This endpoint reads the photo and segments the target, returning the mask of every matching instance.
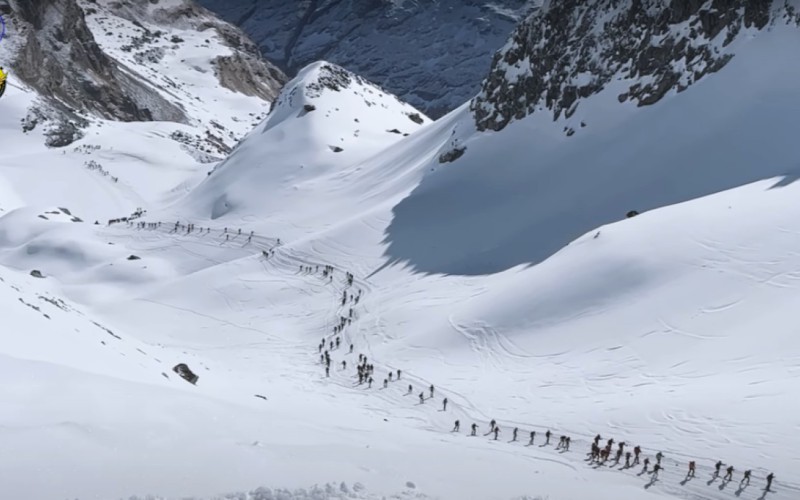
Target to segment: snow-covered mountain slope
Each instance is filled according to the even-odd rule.
[[[426,272],[479,274],[495,272],[518,265],[539,263],[581,235],[597,227],[623,218],[630,210],[643,211],[678,203],[775,176],[787,176],[788,182],[797,176],[800,151],[792,136],[797,113],[799,72],[785,62],[800,39],[796,18],[786,16],[781,2],[773,3],[770,20],[760,31],[739,16],[738,34],[723,49],[727,63],[717,71],[699,79],[681,91],[669,91],[656,102],[642,107],[631,100],[620,102],[618,95],[664,71],[628,77],[622,68],[599,89],[570,105],[570,113],[558,113],[559,100],[549,94],[536,101],[536,112],[507,124],[500,133],[477,131],[490,121],[502,126],[505,109],[525,102],[524,98],[486,90],[471,103],[472,114],[464,112],[445,157],[457,159],[421,183],[414,193],[393,209],[394,217],[387,235],[390,256]],[[599,8],[578,16],[585,8],[579,5],[570,20],[597,26],[607,11]],[[513,75],[537,74],[526,57],[499,88],[518,88]],[[562,46],[555,37],[540,50],[569,67],[570,58],[555,57]],[[618,32],[616,23],[605,24],[610,31],[585,35],[591,38]],[[519,87],[533,91],[532,80],[521,76]],[[693,17],[674,29],[682,32],[694,24]],[[711,43],[718,44],[727,38],[721,31]],[[485,83],[487,89],[494,85],[492,77]],[[514,223],[496,223],[514,217]]]
[[[112,498],[152,492],[178,499],[259,486],[299,488],[324,480],[364,484],[346,498],[373,498],[404,490],[393,498],[509,498],[538,493],[578,498],[588,482],[624,498],[654,498],[658,495],[642,494],[636,476],[600,475],[551,450],[510,449],[505,444],[447,434],[453,419],[469,415],[486,425],[479,407],[459,409],[460,398],[435,381],[439,390],[453,399],[451,413],[437,412],[438,401],[416,406],[404,394],[406,382],[421,388],[434,381],[403,367],[402,381],[384,390],[353,387],[348,370],[334,369],[330,379],[323,378],[314,346],[336,320],[338,297],[349,287],[340,268],[332,281],[315,272],[298,272],[298,263],[315,266],[314,256],[276,245],[274,238],[258,235],[248,244],[238,234],[228,241],[221,229],[172,232],[166,221],[159,227],[139,229],[122,225],[95,228],[95,237],[142,257],[128,262],[111,250],[104,261],[88,265],[81,281],[79,269],[66,269],[54,258],[40,258],[38,264],[54,271],[43,280],[61,286],[84,301],[116,332],[135,331],[145,354],[171,352],[201,375],[196,387],[179,380],[148,386],[67,373],[55,359],[51,366],[4,364],[7,378],[20,382],[7,385],[6,401],[20,402],[21,411],[0,415],[15,430],[30,410],[40,415],[20,433],[6,441],[9,454],[3,454],[0,491],[5,496],[39,498]],[[16,246],[90,246],[89,236],[79,231],[83,226],[67,221],[43,220],[35,232],[23,226],[23,220],[36,214],[20,212],[0,219],[0,226],[9,239],[0,256],[5,265],[24,266],[30,263]],[[382,374],[385,369],[367,339],[381,306],[371,284],[358,278],[354,285],[364,293],[350,341],[369,354]],[[38,470],[52,470],[45,481],[31,482],[29,471],[34,456]],[[81,355],[82,345],[61,345],[63,358]],[[149,286],[132,288],[128,276],[138,271]],[[356,354],[346,355],[341,348],[333,355],[354,365]],[[15,393],[44,395],[35,405]],[[329,251],[327,256],[351,261],[353,257]],[[138,270],[159,264],[158,275]],[[262,249],[275,251],[269,259],[257,256]],[[128,271],[114,271],[111,266],[130,266]],[[87,399],[80,391],[90,391],[95,399]],[[94,481],[84,479],[102,472]]]
[[[303,2],[232,0],[199,0],[201,4],[241,27],[257,42],[265,56],[292,76],[307,65],[320,59],[331,61],[371,80],[433,117],[441,116],[474,96],[485,73],[491,54],[500,47],[517,22],[530,10],[539,4],[539,0],[438,0],[422,2],[392,1],[368,2],[357,0],[318,0]]]
[[[172,0],[155,3],[69,0],[49,0],[35,3],[11,2],[12,12],[8,19],[8,39],[2,46],[4,59],[8,58],[15,78],[27,84],[71,119],[77,115],[84,120],[95,118],[123,121],[164,121],[204,126],[199,141],[208,143],[223,152],[253,125],[241,117],[258,109],[258,102],[267,102],[276,96],[283,79],[281,72],[261,59],[255,47],[241,32],[186,0]],[[56,146],[68,144],[75,134],[53,142]],[[216,110],[219,100],[226,100],[226,106]],[[237,87],[229,84],[232,80],[240,81]],[[226,96],[223,87],[232,88]]]
[[[182,0],[152,3],[97,1],[56,0],[36,3],[11,2],[12,12],[6,18],[7,34],[0,46],[0,58],[12,69],[8,88],[2,100],[3,112],[0,117],[4,146],[0,152],[3,181],[21,203],[5,198],[0,208],[7,210],[29,203],[67,206],[93,221],[128,214],[147,203],[169,197],[200,181],[210,168],[207,164],[219,160],[264,117],[284,78],[278,70],[261,59],[254,45],[237,29],[213,17],[211,13]]]
[[[714,2],[698,2],[691,0],[675,0],[667,6],[659,0],[631,1],[599,1],[593,5],[578,1],[549,2],[521,23],[505,46],[495,54],[490,74],[472,105],[479,129],[501,130],[513,119],[519,119],[537,111],[551,113],[557,121],[562,112],[567,119],[575,113],[582,100],[606,89],[613,83],[625,90],[617,95],[621,104],[629,100],[641,106],[655,103],[669,93],[680,93],[706,76],[722,69],[736,55],[729,44],[764,28],[771,22],[800,23],[795,0],[749,2],[740,0],[721,5]]]
[[[208,177],[193,164],[159,167],[185,155],[168,137],[152,138],[173,124],[118,124],[130,140],[126,153],[143,155],[153,171],[130,169],[128,195],[145,197],[147,212],[129,222],[91,225],[92,215],[129,215],[131,201],[110,188],[103,198],[85,176],[70,184],[69,206],[60,191],[21,167],[35,164],[41,177],[68,171],[68,160],[43,149],[39,128],[23,136],[12,126],[18,116],[0,116],[0,123],[17,142],[17,168],[2,168],[0,250],[3,278],[18,288],[0,292],[0,309],[10,311],[6,339],[0,427],[6,452],[0,455],[0,498],[117,498],[152,493],[173,498],[208,498],[218,492],[252,490],[255,500],[293,497],[254,488],[307,488],[319,483],[344,482],[346,489],[290,493],[299,498],[585,499],[794,500],[800,496],[796,387],[800,366],[796,329],[800,222],[793,119],[798,113],[800,72],[790,63],[800,31],[774,4],[762,29],[735,11],[741,29],[719,54],[733,54],[726,64],[647,105],[618,96],[661,72],[613,77],[566,115],[543,106],[496,127],[481,127],[476,103],[468,103],[435,122],[411,120],[414,110],[351,74],[325,62],[308,67],[281,93],[270,114]],[[646,458],[665,453],[659,477],[619,464],[591,465],[585,455],[595,434],[642,447]],[[562,21],[592,23],[594,36],[619,28],[608,9],[623,2],[602,2]],[[184,361],[201,376],[196,386],[159,370]],[[73,308],[56,327],[39,313],[61,314],[39,295]],[[363,354],[374,367],[373,382],[359,384],[355,368]],[[503,94],[489,90],[474,102],[506,110]],[[717,459],[736,467],[732,482],[711,475]],[[12,87],[13,110],[23,109],[30,95]],[[109,169],[128,157],[108,148]],[[648,16],[663,17],[662,4],[646,3]],[[328,377],[320,358],[322,346],[332,355]],[[689,460],[698,462],[697,478],[684,478]],[[571,436],[569,451],[554,447],[559,436]],[[753,469],[752,485],[738,483],[747,469]],[[493,418],[501,429],[497,440],[488,431]],[[764,490],[767,473],[777,474],[771,490]],[[44,325],[40,334],[24,338],[31,326]],[[51,349],[38,346],[59,334]],[[582,121],[569,136],[563,127]],[[117,341],[92,320],[122,337]],[[625,220],[630,209],[647,212]],[[544,52],[562,57],[555,44]]]
[[[193,191],[187,201],[197,215],[216,219],[231,213],[279,213],[293,199],[335,182],[349,183],[349,174],[357,165],[426,126],[431,121],[415,109],[362,78],[330,63],[318,62],[303,69],[298,76],[285,86],[267,118],[244,139],[227,159],[219,164],[206,180]],[[331,210],[321,202],[304,206],[301,213],[292,213],[293,226],[305,218],[309,224],[324,224],[320,218]],[[353,199],[350,206],[358,206],[358,199]]]

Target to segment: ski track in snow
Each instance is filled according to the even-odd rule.
[[[380,380],[376,380],[372,390],[352,379],[359,353],[367,355],[369,363],[388,372],[396,372],[397,367],[376,362],[370,344],[370,336],[381,340],[387,335],[384,328],[363,329],[345,327],[340,334],[332,334],[332,325],[337,323],[331,319],[323,327],[323,336],[326,346],[339,335],[342,339],[341,347],[332,350],[331,377],[318,380],[316,384],[328,383],[364,395],[364,408],[388,418],[394,415],[384,408],[372,405],[370,401],[377,399],[393,405],[406,424],[432,432],[442,433],[457,418],[468,438],[470,423],[478,424],[478,438],[490,435],[482,430],[488,427],[490,418],[464,395],[445,389],[448,405],[446,412],[434,404],[427,388],[433,383],[403,371],[401,380],[393,379],[385,390]],[[252,247],[254,252],[276,252],[266,258],[256,253],[265,272],[287,276],[299,276],[312,281],[311,286],[331,285],[331,305],[326,311],[326,317],[345,317],[349,307],[355,306],[349,298],[344,306],[340,298],[345,291],[359,290],[364,293],[359,304],[366,309],[369,303],[368,294],[373,288],[367,280],[354,275],[352,287],[340,275],[347,272],[324,260],[288,247],[278,239],[254,234],[251,241],[240,244],[239,238],[246,239],[247,230],[228,241],[221,239],[226,233],[214,227],[211,233],[177,231],[167,222],[149,229],[146,221],[141,221],[146,227],[138,228],[141,233],[159,233],[173,237],[188,238],[207,246],[239,245],[239,249]],[[725,498],[790,499],[800,498],[800,485],[778,479],[769,494],[761,488],[762,478],[769,472],[753,467],[754,477],[752,484],[742,489],[735,481],[723,482],[714,473],[712,464],[717,458],[690,455],[675,449],[664,448],[663,471],[657,480],[646,481],[645,489],[656,487],[672,497],[690,500],[717,500]],[[497,368],[508,370],[508,362],[537,357],[524,352],[488,325],[460,325],[451,317],[450,326],[468,340],[474,351]],[[511,447],[508,452],[527,460],[548,461],[576,470],[581,462],[588,463],[587,453],[594,436],[575,429],[561,429],[553,434],[554,439],[564,432],[572,438],[570,451],[559,450],[555,457],[541,454],[521,455]],[[552,428],[543,423],[505,421],[497,424],[501,429],[499,444],[521,444],[525,450],[530,447],[526,439],[531,430],[537,432],[533,449],[552,448],[540,443],[545,431]],[[683,331],[659,319],[665,332],[703,340],[713,340],[718,338]],[[302,271],[301,266],[322,267],[331,265],[339,279],[322,278],[321,273]],[[587,465],[600,473],[623,472],[633,468],[622,465]],[[661,425],[667,424],[677,428],[686,423],[685,419],[663,414]],[[697,460],[697,476],[688,480],[684,475],[689,460]],[[700,311],[709,314],[735,307],[741,300]],[[333,362],[333,354],[343,350],[351,343],[357,346],[352,355],[346,352],[338,362]],[[318,352],[312,350],[309,363],[324,373]],[[267,332],[231,323],[218,318],[208,318],[239,328],[248,328],[268,336]],[[520,430],[517,443],[507,439],[514,427]],[[328,245],[326,250],[313,249],[330,254],[346,250]],[[416,401],[420,387],[426,395],[424,405]],[[646,478],[649,472],[631,470],[632,475]],[[421,415],[422,407],[435,409],[432,417],[429,410]],[[346,370],[341,369],[341,359],[348,361]],[[415,390],[409,394],[405,386],[410,383]],[[220,236],[219,243],[207,237],[211,235]],[[284,341],[282,348],[298,348]],[[358,327],[358,314],[354,313],[354,326]],[[747,370],[759,369],[748,364]],[[135,227],[137,222],[132,222],[127,228]],[[211,260],[216,266],[224,262]],[[435,396],[442,395],[437,386]],[[193,314],[204,315],[196,311],[187,310]],[[761,493],[758,497],[752,496],[755,491]],[[609,455],[609,464],[615,461]]]

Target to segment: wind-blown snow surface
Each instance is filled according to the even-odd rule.
[[[18,271],[41,270],[44,280],[5,270],[2,307],[14,312],[4,330],[2,433],[6,451],[0,457],[0,496],[11,498],[115,498],[149,494],[203,497],[258,488],[308,488],[315,483],[362,483],[369,494],[480,500],[540,495],[552,499],[795,499],[800,497],[798,403],[800,360],[794,320],[800,282],[800,183],[786,175],[798,154],[791,133],[800,74],[785,62],[799,41],[796,31],[778,27],[738,41],[736,57],[721,71],[651,107],[636,110],[618,103],[614,91],[592,97],[580,105],[583,120],[604,123],[564,139],[561,124],[530,117],[497,133],[475,134],[466,106],[431,125],[406,124],[405,106],[369,107],[348,87],[309,98],[306,79],[288,88],[270,117],[185,200],[144,216],[154,227],[81,225],[47,202],[0,217],[0,264]],[[642,446],[647,457],[663,450],[665,469],[656,483],[639,468],[589,467],[583,457],[594,434]],[[67,312],[58,328],[28,305],[46,293],[68,295],[70,307],[113,331],[120,340]],[[354,312],[326,379],[316,348],[352,306]],[[376,367],[374,387],[356,386],[353,373],[360,352]],[[194,387],[163,368],[184,361],[201,376]],[[542,445],[546,430],[573,437],[570,452]],[[732,484],[711,479],[716,459],[737,467]],[[442,153],[466,146],[465,154],[452,163],[438,163]],[[75,325],[81,343],[73,349],[60,325]],[[698,461],[698,478],[683,482],[688,459]],[[354,139],[355,116],[376,124]],[[502,427],[498,442],[485,435],[492,418]],[[388,370],[402,369],[402,380],[382,386]],[[420,405],[416,395],[433,383],[436,394]],[[739,488],[742,470],[754,469],[752,485]],[[334,96],[351,100],[337,120]],[[777,474],[772,493],[762,491],[769,470]],[[316,268],[327,263],[337,268],[331,281]],[[410,136],[385,132],[389,125],[409,127]],[[628,209],[649,210],[636,218],[621,220]],[[197,229],[174,228],[177,219],[196,223]],[[328,149],[337,138],[345,138],[340,154]],[[344,270],[355,274],[354,286],[347,288]],[[478,437],[466,437],[473,421],[479,425]],[[362,291],[358,304],[340,297]],[[520,427],[519,442],[509,443],[514,426]],[[42,299],[42,312],[61,314]],[[535,446],[527,446],[528,432],[536,430]],[[42,326],[30,340],[31,325]]]

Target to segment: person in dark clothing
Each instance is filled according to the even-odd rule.
[[[492,432],[496,426],[496,422],[493,418],[490,422],[490,432]]]
[[[560,436],[558,445],[557,445],[556,449],[560,449],[565,446],[565,442],[566,436],[562,436],[564,435]]]
[[[663,457],[663,453],[659,451],[656,455],[656,458],[657,464],[661,465],[660,464]]]
[[[774,473],[770,473],[770,474],[766,476],[767,484],[765,488],[765,491],[770,491],[772,483],[774,479]]]
[[[331,376],[329,375],[330,371],[330,365],[327,365],[325,369],[326,377],[327,377]]]
[[[635,448],[634,446],[634,458],[633,465],[638,465],[639,461],[639,457],[641,453],[641,449],[640,446],[636,446]]]
[[[371,386],[374,381],[374,380],[371,376],[368,380],[368,388],[371,388]]]
[[[625,453],[625,468],[630,468],[631,466],[631,457],[632,455],[630,451],[629,451]]]
[[[568,451],[569,451],[569,449],[571,441],[571,437],[567,436],[565,440],[565,450]]]
[[[422,404],[424,403],[424,393],[421,392],[419,395],[419,399],[421,405]]]
[[[476,436],[477,431],[478,427],[476,423],[473,423],[471,427],[471,436]]]
[[[595,445],[599,446],[599,442],[602,438],[600,434],[599,434],[595,436],[594,441]]]
[[[728,480],[732,480],[732,476],[734,471],[734,468],[731,464],[726,470],[726,474],[723,478],[723,481]]]
[[[454,425],[453,432],[458,432],[460,429],[460,421],[458,420],[456,420]]]
[[[383,383],[383,387],[385,390],[388,386],[388,380],[386,379],[384,379]]]
[[[430,387],[430,397],[433,398],[434,396],[434,387],[432,384]]]
[[[445,398],[443,400],[443,411],[446,411],[448,400],[449,399]]]
[[[650,462],[649,458],[645,457],[644,462],[643,461],[644,465],[643,471],[646,472],[648,471],[649,464]]]
[[[545,445],[548,445],[551,436],[551,432],[549,429],[545,434],[546,440]]]
[[[352,354],[354,349],[354,345],[352,344],[350,344],[349,354],[350,353]]]
[[[661,465],[657,463],[653,468],[652,479],[654,482],[658,477],[659,472],[662,468]]]
[[[531,431],[530,434],[529,445],[533,445],[534,443],[535,435],[535,431]]]
[[[750,483],[751,475],[752,471],[750,470],[746,470],[740,483],[740,487],[749,485]]]
[[[401,371],[399,368],[397,371],[397,380],[400,380],[401,378]]]
[[[517,441],[518,433],[518,428],[515,427],[513,430],[512,435],[512,442],[516,442]]]
[[[719,476],[722,465],[724,465],[723,462],[719,461],[715,464],[715,472],[714,476],[717,477]]]
[[[393,379],[393,372],[389,372],[388,376],[388,380],[391,382]]]
[[[410,394],[413,392],[413,388],[412,385],[409,384],[408,389],[408,394]]]
[[[493,433],[494,431],[494,440],[498,440],[499,430],[500,432],[499,427],[495,427]]]
[[[686,478],[690,478],[695,477],[696,468],[696,464],[694,460],[689,462],[689,467]]]
[[[346,361],[343,360],[342,363],[342,369],[345,370],[346,368]]]

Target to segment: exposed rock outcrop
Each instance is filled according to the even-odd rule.
[[[255,40],[266,57],[292,76],[308,64],[323,59],[342,66],[380,85],[429,116],[438,117],[471,99],[478,90],[491,54],[501,46],[513,28],[541,0],[447,0],[425,1],[351,0],[312,0],[296,1],[274,0],[197,0],[202,4],[243,29]]]
[[[186,117],[183,110],[163,98],[155,91],[131,75],[127,69],[120,66],[100,49],[86,23],[83,10],[75,0],[12,0],[11,5],[19,31],[24,41],[14,66],[16,76],[43,95],[56,100],[72,109],[91,113],[107,119],[126,121],[164,120],[168,121],[185,122]]]
[[[144,20],[157,26],[172,27],[179,27],[196,30],[202,32],[211,30],[220,36],[233,54],[217,56],[213,62],[217,76],[222,86],[234,91],[268,100],[274,99],[287,79],[286,75],[278,68],[264,59],[255,43],[241,30],[216,18],[215,14],[189,0],[161,4],[157,1],[155,7],[145,2],[137,2],[129,0],[109,3],[111,11],[116,15],[132,22],[140,22]],[[183,43],[181,37],[174,36],[173,43]]]
[[[620,102],[633,101],[638,107],[654,104],[671,91],[681,92],[707,75],[721,70],[735,56],[726,49],[746,28],[763,29],[778,12],[785,12],[784,0],[601,0],[590,2],[579,0],[548,1],[520,24],[504,48],[495,54],[489,76],[483,83],[481,92],[470,104],[479,130],[501,130],[511,122],[536,112],[549,112],[555,120],[573,115],[582,99],[598,93],[618,78],[628,82],[628,88],[618,96]]]

